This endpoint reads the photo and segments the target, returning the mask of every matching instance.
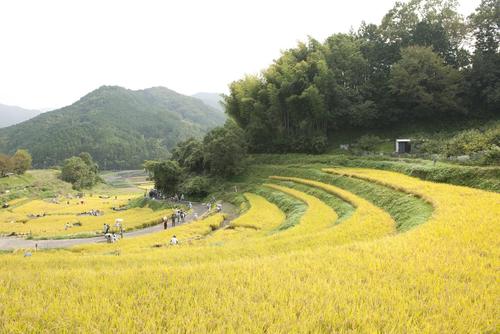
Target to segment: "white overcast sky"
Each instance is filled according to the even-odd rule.
[[[188,95],[198,92],[227,92],[228,84],[246,74],[259,72],[280,55],[280,51],[294,46],[309,35],[321,41],[335,32],[348,32],[351,27],[357,28],[362,20],[371,23],[379,23],[384,14],[393,6],[395,0],[226,0],[200,1],[190,0],[132,0],[0,0],[0,103],[36,109],[61,107],[72,103],[87,93],[103,85],[118,85],[133,89],[163,86]],[[461,0],[460,12],[464,14],[472,13],[481,0]]]

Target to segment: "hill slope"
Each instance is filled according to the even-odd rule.
[[[0,128],[10,126],[25,121],[34,117],[41,113],[41,111],[24,109],[20,107],[0,104]]]
[[[72,105],[53,111],[42,114],[28,121],[0,130],[0,151],[10,153],[19,148],[27,148],[32,154],[35,167],[43,167],[59,164],[66,158],[84,151],[90,152],[103,169],[138,168],[145,159],[152,159],[165,156],[176,143],[192,136],[199,137],[212,128],[223,123],[226,116],[207,106],[197,99],[179,94],[166,88],[158,87],[134,91],[115,86],[103,86],[83,97]]]
[[[195,94],[191,96],[201,100],[207,105],[219,111],[224,112],[223,108],[220,103],[222,100],[221,94],[215,93],[200,92]]]

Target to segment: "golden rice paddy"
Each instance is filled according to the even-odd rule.
[[[0,255],[0,332],[16,333],[41,332],[128,333],[132,332],[151,333],[169,332],[196,333],[211,332],[228,333],[498,333],[500,312],[498,305],[500,294],[499,274],[500,195],[471,188],[428,182],[396,173],[376,170],[341,168],[324,171],[364,179],[420,197],[433,204],[434,213],[427,222],[405,233],[396,233],[391,216],[365,199],[332,185],[302,178],[280,177],[267,186],[304,202],[309,207],[298,224],[283,231],[276,230],[285,220],[284,212],[261,196],[246,194],[250,209],[227,227],[221,229],[224,217],[219,214],[155,234],[124,240],[111,245],[90,245],[64,250],[38,252],[28,259],[17,253]],[[339,224],[337,214],[319,199],[279,183],[281,181],[297,183],[321,189],[350,203],[355,207],[354,213]],[[173,233],[180,239],[180,245],[168,245]]]

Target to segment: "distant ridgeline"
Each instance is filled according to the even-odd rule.
[[[15,106],[11,106],[0,104],[0,128],[7,127],[27,120],[36,116],[42,112],[38,110],[31,110],[25,109]]]
[[[480,118],[494,118],[500,115],[500,70],[498,0],[483,0],[474,13],[466,20],[456,12],[457,1],[411,0],[406,2],[398,2],[385,16],[380,25],[362,23],[359,29],[348,34],[333,34],[322,43],[313,39],[285,52],[259,75],[247,76],[230,84],[230,94],[225,97],[226,111],[244,130],[249,141],[249,149],[254,152],[298,152],[321,153],[327,148],[328,141],[334,139],[337,131],[380,128],[390,129],[418,121],[429,123]],[[473,45],[473,50],[464,46]]]
[[[83,97],[72,105],[53,111],[42,114],[25,122],[0,130],[0,152],[11,153],[20,148],[28,149],[32,155],[34,167],[47,167],[61,164],[63,160],[83,152],[89,152],[102,169],[123,169],[140,167],[144,160],[164,158],[177,143],[191,137],[201,138],[208,130],[224,123],[226,115],[208,106],[198,99],[182,95],[166,88],[160,87],[134,91],[115,86],[103,86]]]

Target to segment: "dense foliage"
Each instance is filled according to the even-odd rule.
[[[204,153],[204,166],[206,171],[215,176],[220,176],[224,177],[234,175],[241,171],[243,166],[242,163],[246,154],[246,144],[243,131],[233,121],[227,121],[224,127],[219,127],[212,130],[205,136],[203,141]]]
[[[500,165],[500,125],[489,129],[480,130],[476,129],[465,130],[458,133],[450,138],[444,139],[439,137],[431,139],[425,140],[418,149],[425,153],[438,154],[447,157],[451,157],[456,156],[469,159],[476,163],[495,165]]]
[[[67,107],[40,115],[26,122],[0,130],[0,152],[8,153],[19,147],[28,148],[33,156],[34,166],[43,167],[58,165],[65,159],[85,151],[90,153],[103,169],[137,168],[147,159],[164,159],[177,142],[193,137],[200,138],[210,129],[224,122],[225,116],[221,113],[212,109],[197,99],[181,95],[165,88],[159,87],[136,91],[128,90],[120,87],[104,86],[85,96],[75,103]]]
[[[27,170],[31,168],[32,164],[32,158],[30,154],[27,150],[20,149],[16,151],[14,155],[10,156],[0,153],[0,177],[5,175],[9,173],[14,173],[19,175],[24,174]]]
[[[61,172],[61,179],[72,184],[75,189],[90,188],[94,185],[99,181],[98,170],[98,166],[93,160],[90,154],[86,152],[82,152],[79,156],[74,156],[65,160]]]
[[[172,159],[165,161],[146,161],[144,166],[155,183],[155,188],[168,195],[173,195],[179,191],[185,194],[193,196],[206,196],[211,178],[228,177],[236,174],[242,170],[247,150],[247,146],[243,131],[233,121],[227,120],[224,126],[215,128],[206,134],[203,141],[192,138],[178,144],[172,151]]]
[[[172,195],[176,193],[178,189],[178,185],[182,178],[182,171],[179,165],[176,161],[172,160],[167,160],[165,161],[146,161],[144,165],[145,169],[149,172],[153,179],[155,183],[155,188],[159,190],[165,194]]]
[[[230,84],[230,94],[224,97],[227,112],[244,130],[252,152],[298,152],[321,153],[326,149],[328,140],[334,137],[337,130],[393,126],[403,123],[481,117],[498,116],[500,97],[499,13],[497,0],[483,0],[475,12],[466,20],[456,12],[457,0],[412,0],[405,3],[397,3],[385,16],[380,25],[362,23],[358,31],[347,34],[334,34],[321,43],[313,39],[285,52],[259,75],[247,76]],[[474,46],[473,50],[466,48],[468,44]]]

